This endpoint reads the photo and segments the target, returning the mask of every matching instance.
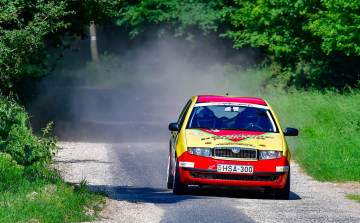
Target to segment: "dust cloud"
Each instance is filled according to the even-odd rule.
[[[98,29],[99,52],[108,52],[100,66],[88,66],[86,69],[80,66],[71,71],[67,71],[58,66],[54,75],[44,79],[33,88],[29,94],[33,95],[25,104],[32,118],[33,127],[36,132],[50,121],[54,121],[53,134],[58,136],[61,141],[114,142],[168,142],[169,138],[168,123],[176,122],[183,107],[191,96],[202,94],[216,94],[247,95],[227,78],[227,74],[232,71],[235,66],[251,66],[258,62],[258,53],[249,48],[238,50],[233,49],[231,43],[227,40],[218,38],[216,34],[201,38],[193,44],[183,38],[176,38],[170,35],[159,38],[153,35],[146,34],[134,40],[127,40],[128,46],[123,42],[117,47],[113,41],[109,44],[101,43],[103,34]],[[90,51],[83,50],[83,52],[73,52],[79,59],[90,58]],[[83,49],[89,46],[89,39],[78,42]],[[68,63],[77,63],[74,59],[70,60],[65,57]],[[71,76],[75,74],[76,78]]]

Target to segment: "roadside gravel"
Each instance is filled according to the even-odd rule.
[[[160,222],[164,213],[162,209],[150,203],[136,202],[131,202],[123,200],[117,197],[115,192],[111,190],[113,181],[111,173],[111,168],[113,168],[113,162],[110,158],[115,157],[111,153],[111,148],[110,144],[98,143],[70,142],[59,142],[58,146],[62,148],[53,160],[58,163],[57,168],[60,172],[60,173],[67,182],[78,184],[83,180],[86,180],[88,187],[94,190],[104,190],[113,198],[107,201],[107,207],[99,214],[105,218],[98,222]]]
[[[243,199],[238,201],[238,208],[243,211],[256,222],[360,222],[360,204],[352,200],[346,198],[347,193],[360,193],[360,184],[356,182],[348,183],[341,183],[337,184],[333,183],[315,181],[310,177],[301,171],[300,166],[292,161],[291,166],[291,196],[289,201],[279,201],[263,199]]]
[[[236,216],[256,222],[360,222],[360,204],[355,201],[346,198],[346,193],[360,193],[360,184],[355,182],[349,183],[327,183],[314,181],[302,171],[297,163],[291,162],[291,200],[287,201],[275,200],[270,196],[263,196],[259,194],[230,197],[213,196],[209,195],[204,196],[196,195],[195,189],[193,196],[174,196],[164,188],[157,188],[163,172],[162,166],[157,164],[165,158],[161,155],[167,150],[162,151],[160,145],[155,144],[145,146],[149,151],[143,148],[142,144],[137,146],[129,145],[124,148],[120,145],[113,144],[61,142],[57,145],[63,148],[54,159],[58,162],[58,168],[66,181],[79,184],[82,179],[86,180],[90,188],[94,190],[105,190],[113,198],[107,202],[107,207],[100,214],[106,218],[100,222],[161,222],[177,222],[181,219],[188,222],[199,221],[204,218],[203,213],[211,212],[212,222],[227,221],[222,213],[217,210],[219,204],[228,209],[234,208],[235,212],[231,212],[233,216]],[[198,208],[189,216],[184,215],[187,209],[194,206]],[[122,200],[120,196],[130,197],[132,201]],[[142,173],[148,176],[145,183]],[[201,206],[206,206],[209,210],[203,210]],[[114,151],[123,151],[114,155]],[[116,186],[121,190],[115,191]],[[198,216],[190,220],[191,216]],[[138,199],[145,202],[136,202]],[[128,146],[133,150],[127,150]],[[201,213],[196,212],[199,209]]]

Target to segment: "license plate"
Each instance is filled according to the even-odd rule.
[[[218,164],[217,167],[217,172],[223,172],[240,173],[253,173],[254,168],[253,166],[239,165],[232,165]]]

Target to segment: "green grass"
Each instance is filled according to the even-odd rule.
[[[40,178],[27,176],[22,166],[16,164],[8,154],[4,154],[0,156],[0,222],[26,222],[30,220],[42,222],[73,222],[90,221],[96,219],[97,213],[102,207],[105,202],[105,196],[102,194],[89,192],[84,183],[78,186],[69,185],[60,178]],[[95,210],[94,214],[88,215],[85,213],[90,209]]]
[[[105,194],[93,193],[87,189],[84,182],[78,186],[73,186],[64,182],[55,170],[51,169],[52,159],[58,149],[56,145],[57,140],[56,137],[45,137],[51,131],[51,123],[46,126],[43,130],[43,135],[38,136],[33,134],[28,115],[24,107],[20,105],[15,96],[10,95],[6,97],[0,96],[0,222],[72,222],[89,221],[97,218],[97,213],[102,207],[105,201]],[[86,214],[91,208],[93,214]]]
[[[348,194],[346,197],[349,199],[354,200],[360,203],[360,195],[358,194]]]
[[[249,71],[245,74],[233,75],[234,83],[238,83],[240,88],[245,90],[247,96],[258,96],[263,98],[268,101],[273,108],[281,123],[283,130],[287,127],[299,128],[299,137],[286,137],[291,150],[292,156],[302,167],[306,172],[317,180],[334,182],[355,181],[360,182],[360,167],[359,163],[360,157],[360,90],[349,90],[349,93],[341,94],[336,91],[309,91],[289,89],[288,91],[282,90],[281,82],[275,85],[268,85],[266,90],[260,88],[260,85],[269,73],[266,69]],[[247,88],[246,83],[253,87]]]
[[[331,91],[327,91],[323,93],[315,92],[302,92],[287,93],[264,96],[274,108],[282,123],[283,128],[288,127],[286,126],[299,128],[299,137],[291,143],[293,155],[295,159],[311,176],[320,181],[331,181],[335,182],[350,181],[356,181],[360,182],[360,167],[359,163],[360,157],[360,95],[358,91],[346,94],[341,94]]]

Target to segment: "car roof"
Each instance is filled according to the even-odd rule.
[[[265,101],[264,100],[260,98],[248,97],[233,96],[225,95],[199,95],[197,101],[198,102],[227,102],[246,103],[262,105],[267,105]]]

